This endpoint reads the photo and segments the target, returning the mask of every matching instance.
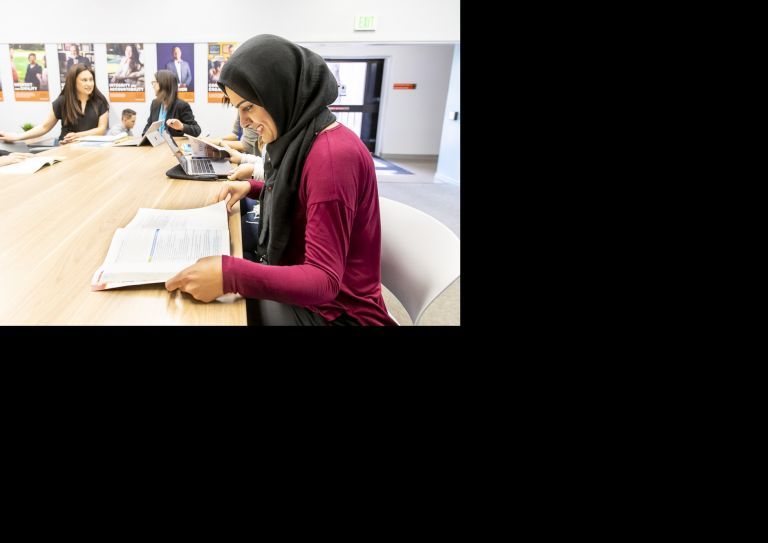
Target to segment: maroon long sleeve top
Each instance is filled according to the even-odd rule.
[[[289,241],[279,265],[267,265],[229,256],[222,256],[222,263],[224,292],[236,292],[247,298],[267,299],[308,308],[330,321],[345,312],[363,325],[396,325],[388,315],[381,292],[381,275],[380,271],[381,235],[377,183],[374,165],[369,152],[360,139],[349,128],[339,125],[319,134],[309,152],[302,172]],[[250,198],[258,198],[264,185],[263,181],[251,180]]]

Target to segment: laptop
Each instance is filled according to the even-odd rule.
[[[163,121],[158,120],[152,123],[143,136],[139,136],[115,143],[113,146],[140,146],[149,143],[154,147],[162,143],[162,138],[158,129],[163,125]],[[167,130],[162,131],[167,133]]]
[[[0,141],[0,149],[9,153],[29,153],[30,151],[27,143],[22,141],[18,142],[4,142]]]
[[[213,159],[206,157],[197,157],[185,155],[183,153],[171,136],[167,130],[162,132],[162,137],[173,153],[176,157],[185,173],[191,176],[199,175],[208,177],[212,176],[225,177],[234,169],[229,161],[225,159]]]

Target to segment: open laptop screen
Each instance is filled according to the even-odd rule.
[[[165,141],[171,150],[171,151],[176,157],[180,164],[184,165],[183,157],[183,153],[167,130],[162,131],[162,136]]]

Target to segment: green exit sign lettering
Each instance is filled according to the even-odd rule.
[[[372,31],[376,29],[376,16],[372,15],[356,15],[355,20],[354,31]]]

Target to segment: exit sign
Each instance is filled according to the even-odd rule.
[[[354,31],[372,31],[376,29],[376,16],[372,15],[357,15],[355,18]]]

